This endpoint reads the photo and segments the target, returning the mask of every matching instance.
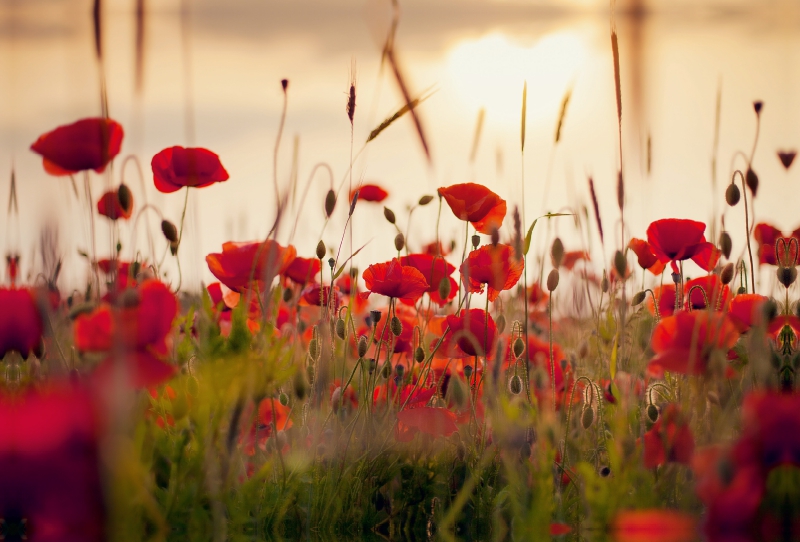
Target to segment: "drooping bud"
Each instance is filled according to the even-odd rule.
[[[395,215],[393,211],[387,207],[384,207],[384,216],[389,223],[394,224],[395,224],[396,220]]]
[[[368,347],[368,341],[367,337],[362,335],[358,340],[357,349],[358,354],[359,358],[363,358],[366,355]]]
[[[497,318],[495,322],[498,334],[502,334],[504,332],[506,325],[506,319],[504,315],[505,314],[500,314]]]
[[[403,330],[403,325],[401,321],[397,316],[393,316],[390,323],[390,329],[393,335],[397,337],[401,335]]]
[[[525,347],[523,339],[519,337],[513,342],[513,353],[515,358],[519,358],[524,353]]]
[[[423,348],[419,345],[415,350],[414,354],[414,358],[417,363],[421,363],[423,362],[425,358],[425,354]]]
[[[564,252],[564,248],[563,243],[557,236],[552,243],[551,252],[552,262],[555,268],[560,267],[563,260]]]
[[[737,290],[737,295],[740,294],[744,294],[746,293],[746,289],[744,286],[740,286]]]
[[[317,245],[316,250],[316,255],[317,259],[322,260],[324,257],[326,253],[326,247],[323,241],[321,240],[320,240]]]
[[[583,411],[581,418],[581,424],[584,429],[589,429],[593,423],[594,419],[594,410],[590,407],[586,407]]]
[[[557,287],[559,283],[559,273],[557,269],[550,270],[547,280],[547,287],[549,292],[553,292]]]
[[[279,403],[283,406],[287,406],[289,401],[289,399],[286,393],[281,392],[279,395]]]
[[[473,234],[471,238],[472,245],[474,249],[478,248],[480,244],[480,236],[477,234]]]
[[[653,423],[657,422],[659,415],[659,410],[657,406],[653,404],[649,404],[646,410],[647,418]]]
[[[736,206],[740,200],[741,195],[740,191],[738,187],[735,183],[731,183],[726,190],[725,195],[726,202],[730,206]]]
[[[374,358],[370,358],[368,366],[368,373],[371,374],[375,371],[376,365],[376,361]]]
[[[402,233],[398,233],[395,237],[394,242],[395,247],[398,252],[402,251],[405,245],[404,235]]]
[[[514,375],[509,381],[509,390],[511,394],[518,395],[522,390],[522,380],[518,375]]]
[[[345,326],[345,322],[342,318],[338,318],[335,325],[335,330],[336,334],[339,338],[343,340],[345,337],[345,333],[346,329]]]
[[[776,271],[777,276],[779,282],[787,288],[796,280],[797,276],[797,271],[795,267],[779,267]]]
[[[440,282],[438,286],[438,292],[439,296],[442,300],[446,300],[449,296],[451,292],[451,286],[449,277],[443,277]]]
[[[768,299],[765,303],[762,310],[766,321],[770,322],[777,317],[779,309],[777,304],[774,299]]]
[[[124,184],[120,184],[117,190],[117,195],[118,201],[120,205],[126,212],[130,211],[133,204],[133,198],[132,193],[128,186]]]
[[[646,295],[646,291],[638,291],[633,297],[631,303],[632,306],[637,306],[642,303],[645,299]]]
[[[178,243],[178,232],[176,226],[171,222],[167,220],[162,220],[161,225],[161,229],[164,236],[170,243]]]
[[[609,466],[605,465],[600,468],[598,472],[601,477],[605,478],[611,475],[611,470]]]
[[[720,280],[723,285],[729,284],[732,280],[734,276],[734,267],[733,263],[729,263],[724,266],[720,274]]]
[[[326,196],[325,203],[325,208],[326,216],[329,217],[331,216],[335,208],[336,202],[336,195],[333,189],[329,189]]]
[[[753,102],[753,104],[754,110],[757,115],[760,115],[760,113],[763,107],[763,101],[759,100],[757,100]]]
[[[752,167],[748,167],[748,169],[745,175],[746,186],[750,189],[754,197],[757,195],[759,184],[759,179]]]
[[[420,206],[424,206],[429,204],[434,198],[434,196],[430,195],[424,195],[419,199],[418,204]]]
[[[470,365],[465,365],[463,368],[464,374],[467,379],[468,379],[472,376],[473,372],[473,367]]]
[[[627,260],[624,253],[619,250],[615,252],[614,259],[614,267],[618,277],[623,280],[626,275],[627,267]]]
[[[391,374],[391,365],[387,363],[385,364],[384,364],[381,370],[381,377],[385,379],[388,379]]]
[[[289,288],[285,288],[283,291],[282,297],[285,303],[289,303],[292,300],[293,294],[292,290]]]
[[[729,260],[732,249],[732,241],[730,236],[727,231],[722,231],[720,235],[719,242],[719,246],[720,250],[725,258]]]
[[[286,91],[289,83],[288,79],[284,78],[285,79],[281,79],[281,83],[282,89],[285,93]]]

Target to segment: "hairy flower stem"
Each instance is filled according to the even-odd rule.
[[[555,382],[555,373],[554,369],[555,365],[554,358],[553,343],[552,308],[552,302],[553,298],[552,291],[548,301],[549,305],[548,315],[549,317],[549,349],[550,371],[550,376],[553,408],[555,412],[557,406]]]
[[[752,290],[752,294],[756,292],[755,283],[755,270],[754,266],[750,238],[749,214],[748,207],[747,188],[744,175],[742,174],[741,170],[736,170],[733,174],[732,182],[735,182],[735,179],[737,172],[741,180],[744,199],[745,220],[747,248],[750,265]],[[755,149],[755,143],[754,145],[754,151]]]

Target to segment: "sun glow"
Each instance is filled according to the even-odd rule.
[[[552,114],[566,89],[578,76],[589,55],[584,40],[576,34],[568,32],[557,32],[542,37],[535,45],[528,47],[513,42],[501,34],[492,34],[473,41],[463,42],[452,49],[447,61],[450,84],[466,106],[471,109],[486,108],[489,118],[505,123],[519,123],[521,95],[524,80],[528,81],[528,100],[527,104],[529,120]]]

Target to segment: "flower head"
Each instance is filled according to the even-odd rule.
[[[441,256],[437,257],[426,254],[413,254],[399,258],[402,265],[413,267],[422,273],[429,285],[427,291],[432,301],[442,306],[454,298],[458,291],[458,285],[451,276],[455,269],[453,265],[446,261]],[[440,285],[443,280],[449,280],[449,294],[444,299],[439,295]]]
[[[457,218],[470,222],[477,231],[486,234],[490,234],[492,230],[500,228],[506,213],[506,201],[483,185],[472,183],[464,183],[438,189],[438,194],[444,198]]]
[[[40,136],[31,146],[32,151],[42,156],[45,170],[52,175],[68,175],[91,169],[99,173],[103,171],[107,165],[120,151],[123,135],[123,130],[120,124],[110,119],[100,118],[86,118],[71,124],[61,126]]]
[[[701,267],[708,271],[714,268],[719,258],[719,252],[712,243],[707,242],[704,236],[705,224],[693,220],[669,218],[655,221],[651,223],[647,230],[648,243],[653,253],[661,262],[665,263],[691,259]]]
[[[206,261],[211,272],[218,280],[232,290],[240,291],[254,283],[262,290],[265,281],[285,272],[296,256],[296,249],[291,245],[284,247],[272,240],[268,240],[261,242],[227,242],[223,244],[221,253],[212,253],[206,256]]]
[[[376,293],[392,298],[397,298],[406,303],[414,304],[428,290],[430,286],[422,273],[414,267],[403,265],[399,259],[394,258],[389,262],[370,265],[362,274],[368,291],[367,296],[371,293]]]
[[[485,356],[490,360],[494,355],[494,346],[497,330],[495,322],[490,314],[481,309],[463,309],[456,315],[450,315],[445,318],[450,331],[445,337],[435,355],[439,357],[460,358],[479,356]]]
[[[130,219],[133,211],[133,198],[131,192],[125,185],[121,185],[118,189],[108,191],[101,196],[97,203],[98,212],[102,215],[112,220],[125,219]]]
[[[16,351],[26,358],[32,354],[39,356],[42,350],[43,321],[33,291],[25,288],[0,288],[0,360],[10,351]]]
[[[713,354],[720,351],[724,353],[735,345],[739,337],[737,329],[724,313],[699,311],[680,312],[662,319],[653,331],[651,346],[656,355],[650,361],[651,368],[686,374],[703,374],[706,370]]]
[[[220,162],[218,155],[204,148],[186,148],[179,146],[174,146],[163,150],[154,156],[151,163],[156,188],[161,192],[168,193],[177,191],[184,187],[202,188],[218,182],[226,181],[230,176]]]
[[[388,192],[379,186],[374,184],[365,184],[351,192],[349,196],[349,201],[352,201],[357,191],[359,195],[359,201],[365,201],[379,203],[385,200],[388,196]]]
[[[694,449],[694,439],[687,421],[676,404],[670,403],[656,422],[644,436],[644,463],[646,468],[653,468],[667,462],[690,463]]]
[[[469,291],[475,293],[483,293],[485,284],[488,289],[488,299],[493,302],[499,295],[501,291],[510,289],[519,281],[524,269],[524,261],[515,259],[513,247],[500,243],[496,245],[486,245],[470,253],[469,257],[461,264],[460,271],[465,278],[465,283]]]
[[[321,266],[320,261],[315,258],[311,258],[295,257],[282,273],[286,277],[298,284],[303,285],[315,279],[316,275],[320,272]]]

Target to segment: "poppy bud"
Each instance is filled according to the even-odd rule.
[[[368,341],[366,337],[362,335],[358,340],[357,349],[358,354],[359,358],[363,358],[366,354],[368,347]]]
[[[389,223],[394,224],[395,224],[396,220],[395,215],[393,211],[387,207],[384,207],[384,216]]]
[[[625,256],[623,252],[618,250],[615,254],[614,259],[614,267],[617,274],[620,279],[624,279],[626,275],[627,267],[627,261]]]
[[[524,341],[518,337],[513,344],[513,349],[514,357],[519,358],[524,352],[525,348]]]
[[[161,225],[161,229],[164,236],[170,243],[177,243],[178,239],[178,232],[176,226],[171,222],[167,220],[162,220]]]
[[[581,418],[581,424],[584,429],[589,429],[593,423],[594,419],[594,412],[592,408],[584,408]]]
[[[127,288],[118,298],[118,302],[120,307],[125,308],[135,308],[140,304],[141,298],[140,294],[137,290],[132,288]]]
[[[326,247],[323,241],[321,240],[320,239],[316,248],[316,253],[317,259],[322,260],[324,257],[326,253]]]
[[[424,351],[422,347],[419,346],[415,349],[414,358],[417,363],[421,363],[425,360],[425,355]]]
[[[376,310],[372,310],[371,312],[370,310],[370,321],[373,325],[377,326],[377,325],[380,321],[382,316],[380,311]]]
[[[438,286],[438,292],[439,296],[442,300],[446,300],[448,298],[451,291],[451,286],[450,282],[449,277],[443,277],[440,282]]]
[[[676,285],[679,284],[681,278],[679,273],[676,273],[674,272],[670,274],[673,281]]]
[[[405,366],[401,364],[398,364],[395,368],[395,373],[399,379],[402,379],[404,375],[405,370]]]
[[[435,198],[431,195],[424,195],[419,199],[418,204],[420,206],[424,206],[430,203]]]
[[[754,197],[756,196],[759,185],[759,179],[757,175],[751,167],[749,167],[745,175],[746,186],[750,189]]]
[[[296,397],[299,401],[303,401],[308,391],[308,386],[306,381],[303,377],[302,372],[299,371],[294,374],[292,385],[292,388]]]
[[[402,233],[398,233],[395,237],[394,242],[395,247],[398,252],[402,251],[405,245],[405,242],[404,237]]]
[[[659,415],[659,410],[657,406],[653,404],[647,406],[646,412],[647,418],[653,423],[657,422]]]
[[[599,470],[599,472],[600,476],[605,478],[606,477],[610,476],[611,472],[611,470],[609,466],[602,466]]]
[[[498,334],[502,334],[504,332],[506,325],[506,319],[505,317],[502,313],[496,320],[495,322]]]
[[[609,289],[610,286],[608,278],[605,273],[605,271],[604,270],[603,276],[601,280],[601,290],[603,293],[607,293]]]
[[[381,370],[381,377],[385,379],[388,379],[391,374],[391,365],[387,363],[388,364],[384,364]]]
[[[733,263],[727,263],[723,268],[720,274],[720,280],[723,285],[729,284],[732,280],[734,276],[734,267]]]
[[[737,294],[744,294],[746,293],[746,289],[744,286],[740,286],[737,290]]]
[[[285,92],[287,91],[289,80],[284,78],[281,81],[282,90]]]
[[[763,101],[759,100],[753,102],[753,104],[754,110],[757,115],[760,115],[760,113],[763,107]]]
[[[329,217],[331,216],[336,204],[336,195],[333,189],[329,189],[326,196],[325,203],[325,208],[326,216]]]
[[[499,236],[499,230],[496,228],[492,228],[491,235],[491,242],[493,246],[496,246],[499,242],[500,241]]]
[[[338,318],[335,325],[335,330],[336,334],[340,339],[344,339],[345,337],[345,322],[342,318]]]
[[[473,234],[471,238],[473,249],[477,249],[480,244],[480,236],[477,234]]]
[[[308,381],[312,386],[314,382],[315,373],[313,365],[308,365],[306,368],[306,374]]]
[[[376,367],[376,362],[374,358],[370,358],[368,366],[368,373],[371,374],[373,373]]]
[[[468,379],[472,376],[473,372],[473,367],[470,365],[465,365],[463,368],[464,374],[467,379]]]
[[[319,341],[315,338],[310,341],[309,346],[309,355],[312,360],[315,361],[319,360],[320,354],[321,354],[320,349]]]
[[[286,394],[282,392],[279,396],[279,403],[283,406],[287,406],[289,400],[287,394]]]
[[[336,262],[336,260],[332,257],[331,256],[328,260],[328,264],[331,269],[334,269]]]
[[[521,379],[518,375],[514,375],[509,381],[509,390],[511,394],[518,395],[522,390],[522,383]]]
[[[740,199],[741,194],[737,184],[731,183],[726,190],[725,195],[726,202],[730,206],[736,206]]]
[[[131,207],[133,203],[132,193],[130,189],[124,184],[120,184],[117,191],[117,195],[118,201],[120,205],[126,212],[130,211]]]
[[[719,246],[720,250],[726,259],[729,259],[732,249],[732,241],[730,235],[726,231],[722,231],[720,235],[719,242]]]
[[[175,256],[177,253],[179,248],[179,244],[176,240],[176,242],[171,242],[169,246],[170,251],[171,255]]]
[[[797,276],[797,271],[795,267],[781,267],[776,270],[777,277],[779,282],[787,288],[796,280]]]
[[[638,291],[633,297],[631,303],[632,306],[637,306],[642,303],[645,299],[646,295],[646,291]]]
[[[762,310],[764,315],[767,322],[769,322],[776,318],[778,314],[778,306],[774,299],[770,299],[765,302]]]
[[[289,288],[285,288],[283,291],[282,296],[284,303],[288,303],[292,300],[293,294],[292,290]]]
[[[547,280],[547,287],[549,292],[553,291],[557,288],[559,281],[559,273],[557,269],[553,269],[549,274]]]
[[[336,387],[331,395],[330,400],[330,404],[331,408],[334,412],[338,412],[340,406],[342,395],[342,391],[341,387]]]
[[[551,254],[553,266],[557,268],[560,267],[563,260],[564,252],[564,247],[562,241],[558,237],[553,240],[551,250]]]
[[[401,335],[403,330],[403,325],[401,321],[397,316],[393,316],[390,323],[390,329],[393,335],[397,337]]]

